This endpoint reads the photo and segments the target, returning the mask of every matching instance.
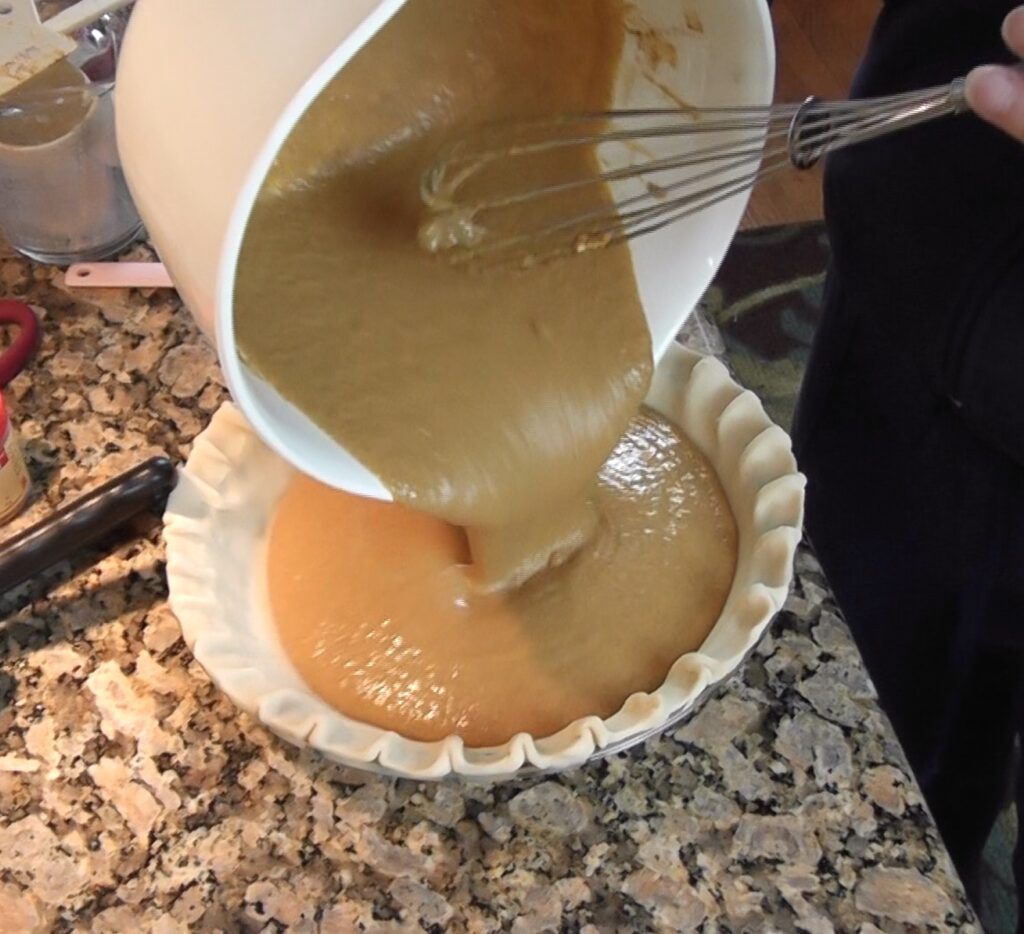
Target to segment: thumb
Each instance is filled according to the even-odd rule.
[[[968,75],[965,89],[968,104],[976,114],[1024,143],[1024,69],[999,66],[982,66],[975,69]]]

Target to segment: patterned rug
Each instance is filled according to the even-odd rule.
[[[829,259],[828,239],[823,224],[813,223],[760,229],[738,234],[718,276],[683,333],[683,341],[697,350],[723,356],[740,383],[758,394],[772,418],[788,430],[792,423],[794,407],[816,327],[820,319],[825,270]],[[1012,855],[1016,837],[1016,818],[1012,805],[1000,817],[986,846],[981,905],[976,906],[989,934],[1008,934],[1016,930],[1016,895],[1012,872]]]
[[[772,418],[788,430],[792,422],[793,408],[821,310],[822,288],[830,250],[823,224],[814,223],[761,229],[738,234],[713,286],[706,293],[697,314],[704,316],[695,326],[699,331],[704,323],[713,322],[724,341],[725,357],[741,384],[758,393]]]

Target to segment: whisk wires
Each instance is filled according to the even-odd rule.
[[[430,217],[422,232],[423,245],[458,262],[482,261],[532,263],[596,249],[655,232],[744,193],[761,179],[787,168],[807,169],[828,153],[965,110],[962,79],[951,85],[869,100],[826,102],[813,98],[798,104],[775,107],[728,107],[708,109],[645,109],[578,114],[484,128],[448,146],[422,181],[422,196]],[[596,151],[600,168],[587,175],[517,185],[516,163],[541,162],[552,154],[580,146]],[[613,196],[585,211],[564,210],[562,201],[582,190],[604,184]]]

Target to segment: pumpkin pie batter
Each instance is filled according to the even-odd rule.
[[[246,362],[381,478],[397,503],[363,500],[298,478],[282,503],[270,533],[268,571],[271,607],[285,650],[312,689],[349,716],[426,741],[457,733],[471,746],[500,744],[519,730],[548,735],[583,715],[609,716],[634,692],[655,689],[679,655],[698,647],[719,615],[734,574],[736,532],[723,494],[708,464],[669,424],[648,413],[637,416],[652,370],[650,342],[627,248],[616,247],[533,269],[455,268],[419,246],[424,213],[418,184],[445,141],[484,121],[608,108],[624,35],[622,0],[411,0],[343,71],[308,112],[281,153],[249,223],[236,282],[235,335]],[[571,148],[516,169],[542,178],[595,172],[595,155]],[[597,186],[574,191],[574,212],[604,207],[610,195]]]
[[[583,716],[610,717],[632,693],[657,689],[678,657],[699,647],[721,612],[735,572],[736,528],[717,477],[703,456],[663,418],[645,411],[637,416],[601,472],[595,501],[601,520],[595,536],[563,566],[537,575],[515,591],[483,595],[474,587],[466,538],[460,529],[407,507],[354,497],[301,477],[295,480],[279,507],[270,532],[268,556],[270,606],[283,647],[301,676],[319,696],[349,716],[417,740],[433,741],[458,733],[469,746],[497,746],[522,730],[545,737]]]
[[[411,0],[338,76],[294,131],[252,216],[240,260],[234,316],[238,346],[246,362],[378,475],[399,502],[469,528],[480,579],[491,586],[511,586],[581,545],[596,523],[591,501],[595,476],[646,393],[652,367],[650,341],[626,248],[530,271],[495,268],[467,271],[421,249],[417,238],[424,214],[419,183],[444,140],[488,120],[604,108],[610,101],[624,30],[620,0]],[[584,174],[595,170],[593,153],[575,148],[526,171]],[[609,195],[596,186],[579,191],[577,210],[603,205]]]

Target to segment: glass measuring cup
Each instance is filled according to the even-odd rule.
[[[35,260],[62,265],[105,258],[121,250],[137,238],[143,228],[125,182],[116,145],[113,97],[121,17],[105,17],[78,35],[79,46],[69,57],[0,100],[0,231],[14,249]]]

